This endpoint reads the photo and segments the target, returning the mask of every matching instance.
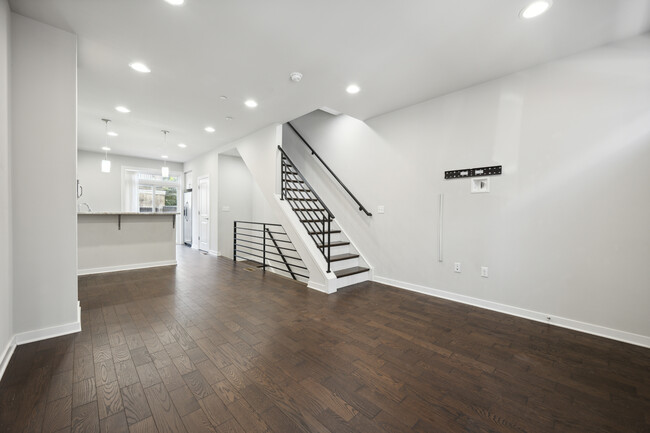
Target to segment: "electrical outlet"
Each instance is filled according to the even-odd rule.
[[[481,277],[488,278],[488,267],[481,267]]]
[[[454,265],[454,272],[459,273],[461,272],[461,263],[457,262],[455,262]]]
[[[377,210],[378,214],[383,214],[385,213],[385,209],[384,205],[379,205]]]
[[[490,189],[490,179],[487,177],[483,177],[479,178],[475,178],[471,179],[471,193],[489,193]]]

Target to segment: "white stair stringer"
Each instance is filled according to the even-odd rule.
[[[279,195],[275,194],[275,198],[278,204],[285,214],[285,217],[290,221],[293,230],[298,234],[301,242],[306,248],[313,261],[317,264],[325,281],[324,287],[320,284],[310,281],[308,287],[328,293],[334,293],[339,289],[350,285],[355,284],[372,279],[372,269],[367,262],[358,252],[341,227],[337,227],[343,232],[332,236],[336,236],[332,241],[340,239],[349,242],[349,245],[332,247],[331,256],[348,253],[359,254],[359,258],[348,259],[331,263],[331,272],[327,273],[327,262],[322,253],[305,227],[300,221],[298,216],[292,209],[288,200],[281,200]],[[337,278],[334,271],[349,268],[356,266],[366,267],[370,270],[357,274]],[[334,220],[332,225],[336,225],[336,220]]]

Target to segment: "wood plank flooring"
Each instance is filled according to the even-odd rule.
[[[79,295],[82,305],[82,333],[18,346],[0,385],[0,432],[278,432],[650,432],[650,350],[368,282],[353,286],[329,296],[307,289],[304,285],[222,258],[214,258],[179,246],[179,266],[79,277]]]

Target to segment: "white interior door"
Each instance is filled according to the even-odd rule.
[[[199,199],[198,209],[199,225],[199,250],[205,251],[209,251],[210,226],[209,219],[210,221],[209,190],[209,177],[203,177],[198,179]]]

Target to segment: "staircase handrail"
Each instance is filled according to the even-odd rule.
[[[367,216],[373,216],[360,202],[348,188],[339,178],[310,145],[306,140],[296,129],[289,121],[287,124],[296,134],[309,149],[311,152],[321,163],[351,197],[356,203],[359,207],[359,211],[363,211]]]

